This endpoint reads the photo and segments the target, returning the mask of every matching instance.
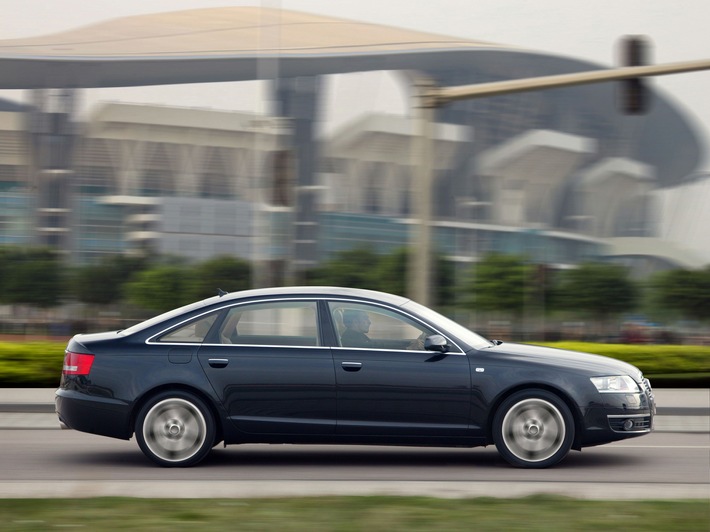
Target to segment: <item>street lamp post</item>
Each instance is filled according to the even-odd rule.
[[[426,306],[430,306],[432,276],[431,241],[432,188],[434,176],[434,169],[432,160],[436,102],[428,96],[435,85],[431,79],[420,78],[415,81],[415,118],[416,128],[412,156],[415,179],[411,192],[414,217],[419,223],[412,228],[410,239],[412,256],[409,262],[409,289],[412,299]]]

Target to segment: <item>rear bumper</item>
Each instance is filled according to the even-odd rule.
[[[128,404],[119,400],[92,396],[75,391],[58,389],[55,395],[55,409],[59,419],[59,423],[61,427],[104,436],[122,439],[130,439],[132,432],[130,409]]]

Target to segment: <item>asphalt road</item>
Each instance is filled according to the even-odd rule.
[[[451,497],[481,496],[514,497],[538,493],[550,493],[590,499],[637,499],[710,498],[710,433],[655,433],[634,439],[571,453],[559,466],[545,470],[521,470],[510,467],[501,460],[493,447],[470,449],[332,446],[250,445],[216,448],[200,466],[184,469],[166,469],[155,466],[144,457],[134,441],[120,441],[72,431],[42,430],[0,430],[0,497],[77,497],[100,496],[205,497],[242,497],[341,494],[412,494]]]

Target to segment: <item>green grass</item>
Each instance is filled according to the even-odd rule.
[[[125,498],[0,500],[0,530],[47,530],[61,528],[77,528],[91,530],[151,530],[330,531],[408,531],[425,530],[468,531],[472,530],[497,531],[523,530],[528,531],[659,531],[707,531],[710,520],[710,503],[705,500],[677,501],[587,501],[551,496],[535,496],[521,499],[505,499],[483,498],[458,500],[417,497],[332,497],[277,499],[136,499]]]

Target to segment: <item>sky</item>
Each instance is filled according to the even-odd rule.
[[[252,5],[313,13],[509,45],[592,61],[601,65],[612,66],[616,63],[616,46],[620,36],[633,34],[646,35],[652,42],[651,61],[661,63],[710,58],[707,29],[710,18],[710,3],[706,0],[497,0],[300,0],[254,0],[250,1],[184,0],[0,0],[0,39],[18,38],[53,33],[123,16],[209,7]],[[263,112],[265,104],[259,82],[225,85],[220,84],[143,88],[99,89],[85,92],[86,107],[98,100],[126,101]],[[331,79],[328,84],[327,121],[336,125],[365,112],[407,113],[407,100],[392,76],[384,74],[352,74]],[[709,71],[654,78],[652,83],[683,108],[702,136],[706,149],[710,154],[710,75]],[[22,91],[3,91],[2,98],[23,99]]]

